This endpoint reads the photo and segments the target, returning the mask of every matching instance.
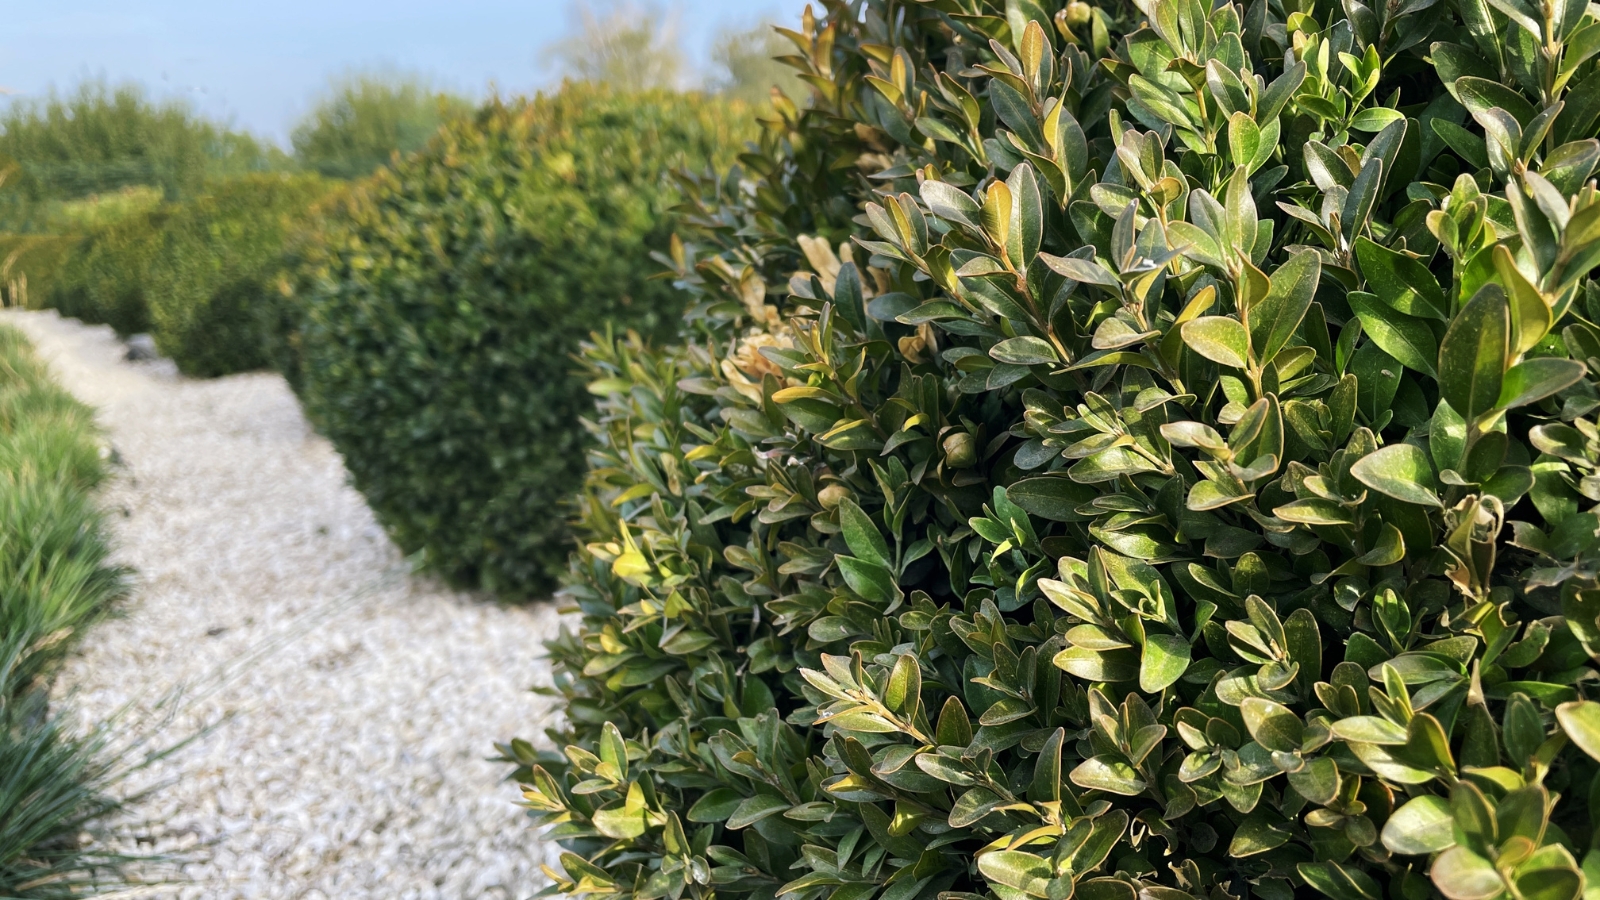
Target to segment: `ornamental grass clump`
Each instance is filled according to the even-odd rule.
[[[636,340],[597,339],[585,356],[599,408],[569,589],[582,623],[550,644],[568,724],[550,735],[561,754],[507,744],[533,818],[565,847],[552,891],[642,899],[735,896],[764,900],[1155,900],[1304,897],[1576,900],[1600,885],[1600,701],[1600,328],[1600,199],[1597,195],[1600,23],[1583,2],[1199,3],[1042,7],[1028,0],[831,1],[789,36],[814,100],[803,110],[779,101],[762,144],[726,182],[691,182],[691,228],[669,259],[690,299],[684,346],[657,351]]]

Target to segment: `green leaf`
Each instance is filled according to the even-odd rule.
[[[854,556],[863,561],[888,569],[892,568],[892,560],[886,540],[871,519],[854,500],[846,497],[839,504],[840,525],[846,542]]]
[[[894,600],[898,600],[902,595],[891,572],[886,568],[873,563],[846,556],[839,556],[835,560],[848,586],[863,598],[875,604],[887,604]]]
[[[1338,720],[1331,726],[1331,732],[1335,738],[1349,742],[1383,745],[1405,745],[1408,736],[1407,730],[1403,727],[1380,717],[1372,716],[1356,716]]]
[[[1055,873],[1045,859],[1030,853],[1009,850],[984,853],[977,858],[978,867],[982,875],[991,881],[1020,891],[1031,896],[1043,898],[1047,896],[1049,883]]]
[[[1538,357],[1526,360],[1511,368],[1505,375],[1496,408],[1509,409],[1531,404],[1560,392],[1582,380],[1586,372],[1585,364],[1575,360],[1550,357]]]
[[[966,226],[974,230],[980,230],[981,207],[967,194],[956,187],[940,181],[927,180],[920,186],[920,193],[923,201],[934,214],[940,217]]]
[[[1180,636],[1168,634],[1152,634],[1147,637],[1142,652],[1139,676],[1140,689],[1147,693],[1159,693],[1176,682],[1187,668],[1191,659],[1191,648],[1189,642]]]
[[[1438,371],[1441,394],[1454,410],[1470,421],[1493,409],[1499,400],[1503,383],[1509,336],[1509,312],[1503,291],[1496,285],[1488,285],[1476,293],[1452,321],[1440,346]]]
[[[1228,119],[1228,140],[1231,158],[1236,166],[1251,166],[1259,150],[1261,139],[1261,132],[1255,121],[1246,112],[1234,112]]]
[[[1133,767],[1113,756],[1101,755],[1083,761],[1069,775],[1070,780],[1079,787],[1127,796],[1137,796],[1148,786]]]
[[[947,820],[950,827],[963,828],[976,823],[1002,804],[1002,800],[990,790],[980,787],[972,787],[962,794],[953,806]]]
[[[596,828],[601,834],[614,839],[630,839],[640,837],[647,828],[647,811],[645,807],[642,791],[636,782],[629,786],[627,798],[621,805],[599,810],[594,813],[592,820]]]
[[[1341,232],[1346,241],[1352,241],[1366,225],[1382,182],[1384,167],[1381,159],[1373,159],[1365,164],[1357,176],[1343,205],[1341,215]]]
[[[1270,851],[1288,842],[1292,835],[1291,825],[1279,814],[1259,807],[1238,826],[1229,845],[1228,855],[1235,858],[1242,858]]]
[[[607,721],[602,727],[599,749],[602,761],[611,765],[615,774],[614,781],[625,781],[628,776],[628,763],[625,743],[620,731],[614,723]]]
[[[1435,507],[1442,506],[1437,496],[1437,486],[1431,464],[1425,451],[1415,445],[1402,443],[1384,447],[1359,459],[1351,468],[1351,474],[1369,488],[1404,502]]]
[[[1053,346],[1044,339],[1028,336],[1023,336],[1002,341],[990,349],[990,356],[999,362],[1016,365],[1058,364],[1060,360]]]
[[[1556,717],[1562,729],[1574,745],[1595,759],[1600,760],[1600,703],[1592,701],[1575,701],[1561,704],[1556,710]]]
[[[1575,861],[1565,846],[1551,843],[1539,848],[1531,857],[1516,868],[1513,878],[1516,888],[1516,895],[1524,900],[1577,900],[1584,892],[1585,881]]]
[[[1247,697],[1240,706],[1240,713],[1249,732],[1254,740],[1270,751],[1295,752],[1301,749],[1304,731],[1304,726],[1299,717],[1286,707],[1270,700],[1256,697]]]
[[[1221,365],[1242,369],[1247,365],[1249,337],[1243,325],[1236,319],[1219,316],[1207,316],[1190,321],[1182,326],[1182,335],[1185,343],[1198,354]]]
[[[1405,314],[1382,302],[1374,294],[1352,291],[1347,296],[1348,302],[1359,318],[1366,334],[1383,350],[1407,367],[1430,376],[1436,376],[1434,362],[1438,351],[1433,332],[1423,320]]]
[[[1432,854],[1455,844],[1452,816],[1449,801],[1437,795],[1422,795],[1412,799],[1393,813],[1385,824],[1381,835],[1384,846],[1394,853],[1405,855]]]
[[[1105,682],[1131,681],[1140,675],[1140,660],[1133,650],[1094,651],[1076,647],[1071,647],[1057,653],[1053,659],[1054,665],[1073,675],[1090,681]]]
[[[730,829],[740,829],[767,817],[790,808],[792,804],[783,798],[770,795],[756,795],[741,802],[727,820],[726,827]]]
[[[1250,309],[1250,338],[1257,364],[1264,367],[1274,359],[1299,328],[1316,292],[1321,270],[1319,255],[1312,249],[1294,255],[1270,276],[1270,287],[1265,298]]]
[[[1375,880],[1361,870],[1334,862],[1299,863],[1295,869],[1309,885],[1334,900],[1381,900],[1383,893]]]
[[[1084,519],[1076,511],[1078,507],[1092,500],[1096,494],[1092,489],[1086,488],[1068,478],[1057,476],[1039,476],[1020,480],[1006,489],[1006,495],[1011,501],[1031,514],[1053,521],[1071,522]]]
[[[1383,247],[1364,237],[1357,240],[1355,248],[1362,272],[1368,285],[1378,298],[1396,310],[1407,315],[1444,321],[1448,321],[1448,305],[1443,291],[1430,271],[1419,261],[1411,257]]]
[[[1384,107],[1371,107],[1358,112],[1350,121],[1350,129],[1370,133],[1379,132],[1389,125],[1404,119],[1404,115],[1395,109]]]
[[[1298,771],[1289,773],[1288,780],[1296,791],[1312,803],[1325,804],[1332,802],[1337,795],[1341,784],[1341,780],[1337,766],[1333,759],[1326,757],[1319,757],[1307,761],[1305,766]]]
[[[1445,850],[1435,861],[1430,870],[1430,876],[1438,890],[1449,900],[1489,900],[1505,891],[1505,887],[1492,862],[1459,845]]]
[[[707,823],[722,822],[729,818],[745,799],[742,795],[730,788],[717,788],[708,792],[692,805],[687,814],[688,821],[699,823]]]

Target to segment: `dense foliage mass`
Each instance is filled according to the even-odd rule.
[[[601,406],[570,596],[583,624],[551,645],[568,720],[549,754],[512,742],[529,809],[566,847],[553,891],[635,898],[1179,900],[1294,896],[1575,900],[1598,885],[1600,587],[1597,583],[1600,374],[1600,207],[1591,178],[1600,159],[1600,22],[1583,2],[1305,0],[1042,7],[1029,0],[831,0],[792,37],[815,103],[774,121],[744,180],[700,185],[699,234],[673,261],[691,295],[689,346],[657,354],[632,341],[601,341],[585,355]]]
[[[583,334],[605,320],[669,335],[683,305],[668,283],[654,279],[647,249],[665,247],[673,193],[664,173],[672,166],[726,162],[738,144],[735,108],[693,95],[664,92],[627,95],[576,84],[530,101],[492,101],[473,118],[448,124],[426,149],[381,172],[328,213],[307,247],[293,304],[297,381],[307,413],[342,452],[355,482],[401,548],[424,551],[433,568],[457,580],[515,594],[542,590],[567,550],[561,505],[582,478],[582,432],[576,423],[587,396],[571,358]]]
[[[317,201],[330,194],[333,184],[315,175],[294,176],[263,174],[231,179],[217,184],[207,196],[176,207],[162,226],[159,247],[141,284],[148,304],[150,331],[162,355],[172,358],[185,374],[208,377],[267,367],[279,328],[279,281],[288,235],[304,225]]]
[[[420,78],[367,75],[347,78],[337,83],[296,128],[291,137],[296,160],[304,168],[332,178],[362,178],[388,163],[394,153],[408,154],[421,148],[446,119],[470,115],[471,104],[461,98],[433,90]]]
[[[97,729],[83,735],[74,716],[48,704],[49,679],[87,626],[103,617],[124,586],[121,572],[109,565],[101,513],[91,492],[105,472],[91,411],[51,382],[45,368],[18,332],[0,327],[0,585],[0,760],[0,896],[27,898],[75,898],[92,886],[116,883],[119,858],[82,841],[86,827],[119,805],[107,792],[115,776],[115,760],[104,755],[105,733]]]
[[[208,178],[251,172],[283,165],[282,152],[263,146],[247,134],[232,131],[197,116],[182,102],[155,103],[139,87],[125,85],[112,88],[102,82],[84,81],[73,93],[11,102],[0,115],[0,171],[4,171],[6,191],[0,192],[0,226],[7,230],[35,230],[49,226],[57,202],[139,185],[157,187],[169,200],[199,194]]]
[[[54,270],[36,269],[28,274],[50,273],[48,290],[30,293],[38,304],[91,324],[108,324],[121,336],[149,331],[150,323],[148,294],[150,270],[162,247],[162,230],[171,214],[170,204],[131,210],[126,215],[105,218],[87,227],[81,235],[62,238],[72,244],[70,252],[57,259]]]

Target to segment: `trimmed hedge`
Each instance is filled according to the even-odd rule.
[[[668,212],[676,197],[663,173],[672,166],[726,163],[740,142],[739,107],[694,95],[663,92],[628,95],[593,86],[567,83],[560,92],[526,101],[492,101],[472,118],[449,123],[428,147],[379,173],[331,210],[308,240],[291,301],[294,357],[288,365],[309,416],[343,454],[355,482],[397,543],[409,552],[422,550],[432,568],[457,581],[519,596],[545,591],[567,550],[563,503],[581,481],[583,436],[577,421],[587,403],[571,357],[583,335],[603,321],[670,335],[683,305],[681,297],[656,274],[647,253],[667,248]]]
[[[640,341],[600,339],[584,355],[600,406],[568,596],[582,623],[550,645],[567,724],[548,735],[560,753],[507,744],[534,821],[565,846],[551,892],[654,898],[1159,900],[1299,897],[1577,900],[1600,881],[1600,668],[1600,425],[1600,286],[1588,277],[1600,255],[1597,21],[1582,3],[1215,4],[1165,0],[1109,9],[1073,2],[1053,17],[1033,2],[828,2],[791,37],[816,100],[809,110],[780,109],[746,183],[703,184],[694,238],[673,263],[691,298],[686,346],[653,352]]]
[[[149,309],[150,330],[161,353],[173,359],[184,374],[209,378],[271,365],[279,328],[280,279],[288,235],[305,225],[315,204],[334,189],[335,184],[312,174],[295,176],[265,174],[239,177],[216,184],[207,196],[176,207],[161,228],[160,248],[145,274],[143,289]]]
[[[161,248],[162,230],[171,210],[169,205],[152,210],[136,212],[122,219],[92,228],[80,238],[77,246],[62,262],[41,305],[58,310],[62,315],[77,318],[89,324],[109,324],[119,335],[126,336],[149,331],[151,325],[148,296],[148,278],[151,267]]]

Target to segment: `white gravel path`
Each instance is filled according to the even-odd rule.
[[[501,781],[505,767],[487,761],[493,740],[539,734],[551,712],[526,687],[549,680],[540,642],[558,626],[550,604],[508,609],[415,579],[347,479],[338,454],[310,430],[283,379],[263,372],[202,382],[178,377],[168,361],[128,363],[111,331],[47,313],[7,310],[0,321],[21,327],[67,389],[94,407],[122,464],[106,493],[121,562],[136,570],[137,586],[122,618],[96,626],[61,681],[85,716],[100,717],[127,704],[145,708],[177,688],[208,688],[165,734],[177,736],[216,724],[215,730],[138,777],[138,783],[172,782],[135,811],[199,856],[181,872],[189,884],[154,890],[153,897],[225,898],[524,898],[543,885],[538,866],[547,853],[514,805],[516,789]]]

